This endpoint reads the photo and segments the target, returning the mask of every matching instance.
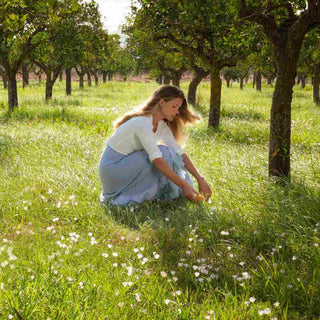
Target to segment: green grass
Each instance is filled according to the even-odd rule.
[[[195,204],[182,200],[167,202],[152,202],[129,208],[101,207],[99,203],[100,184],[97,172],[99,160],[107,138],[113,131],[112,123],[117,117],[145,100],[158,86],[154,83],[111,82],[82,90],[74,83],[72,96],[65,97],[63,82],[54,86],[53,101],[44,104],[44,86],[33,83],[26,89],[19,88],[19,109],[8,115],[6,103],[7,92],[0,87],[0,245],[0,319],[238,319],[319,319],[320,312],[320,107],[312,103],[312,92],[309,86],[302,90],[296,86],[292,106],[292,181],[282,186],[268,179],[267,170],[269,117],[273,88],[264,84],[262,92],[257,92],[247,84],[242,92],[236,83],[230,88],[223,87],[221,127],[217,130],[207,129],[209,86],[206,82],[199,86],[196,110],[204,120],[189,128],[189,137],[184,148],[197,167],[210,183],[214,194],[210,203]],[[187,91],[187,83],[182,83],[182,89]]]

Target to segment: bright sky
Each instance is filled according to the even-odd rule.
[[[119,26],[125,22],[125,17],[130,11],[130,0],[96,0],[97,4],[98,3],[104,25],[104,26],[108,31],[110,33],[120,33]]]

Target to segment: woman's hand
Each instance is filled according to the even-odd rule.
[[[183,188],[182,186],[182,191],[187,199],[190,201],[194,201],[196,197],[198,194],[198,192],[193,189],[190,185],[186,183],[186,184]]]
[[[207,200],[211,197],[212,191],[211,193],[211,189],[207,182],[206,182],[204,178],[202,178],[198,180],[198,182],[199,192],[204,195],[205,199]]]

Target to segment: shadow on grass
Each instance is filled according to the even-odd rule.
[[[98,119],[90,118],[78,115],[76,115],[68,110],[67,108],[61,107],[53,107],[49,109],[35,110],[18,109],[13,112],[5,112],[0,118],[0,122],[5,123],[11,120],[22,122],[32,123],[32,122],[36,123],[40,122],[45,121],[53,123],[64,123],[68,124],[72,126],[76,126],[82,130],[91,131],[95,133],[101,133],[105,134],[109,132],[112,128],[111,122],[105,122]]]

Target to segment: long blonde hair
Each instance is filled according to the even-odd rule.
[[[123,116],[119,118],[115,122],[115,128],[117,128],[121,125],[129,120],[134,117],[141,116],[152,116],[158,111],[159,107],[159,102],[162,98],[166,101],[172,100],[176,98],[182,98],[183,101],[181,106],[179,109],[179,114],[171,121],[164,120],[167,124],[171,130],[177,142],[181,143],[184,135],[184,127],[189,124],[191,124],[200,119],[199,117],[188,110],[188,106],[183,91],[179,88],[175,86],[171,85],[165,85],[160,87],[155,91],[153,93],[150,98],[141,105],[127,113]]]

